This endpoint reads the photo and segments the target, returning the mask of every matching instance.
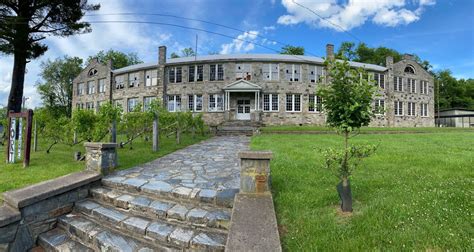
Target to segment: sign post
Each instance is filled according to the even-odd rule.
[[[23,157],[23,166],[26,167],[29,165],[30,158],[31,144],[32,124],[33,114],[33,110],[29,109],[29,110],[22,112],[16,113],[11,110],[8,114],[8,126],[9,128],[7,132],[8,145],[6,149],[7,153],[6,163],[15,163],[15,156],[17,156],[20,160],[22,156],[22,148],[24,148]],[[27,120],[26,121],[26,134],[24,137],[23,130],[23,119]]]

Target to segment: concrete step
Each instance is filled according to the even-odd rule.
[[[80,252],[93,252],[94,250],[89,247],[71,239],[68,233],[63,229],[59,228],[55,228],[47,232],[40,234],[38,238],[38,244],[44,251],[49,252],[64,252],[68,251],[75,252],[75,251]],[[35,250],[38,251],[40,250]]]
[[[159,219],[176,222],[197,227],[202,227],[217,228],[227,230],[230,225],[231,210],[227,208],[219,207],[218,206],[204,203],[198,204],[180,203],[172,201],[128,193],[124,193],[120,191],[102,187],[90,189],[92,197],[96,202],[105,203],[123,209],[140,216],[153,219]]]
[[[226,232],[216,232],[215,229],[192,227],[175,222],[146,218],[135,215],[128,211],[98,203],[91,200],[87,200],[76,204],[75,209],[75,213],[65,216],[60,219],[60,223],[74,234],[79,233],[78,237],[87,244],[121,244],[117,240],[122,240],[132,245],[137,244],[136,246],[131,247],[131,251],[136,251],[143,243],[149,248],[157,250],[162,250],[167,248],[185,250],[191,249],[195,250],[224,251],[227,236]],[[94,231],[97,228],[105,230],[108,234],[102,234]],[[109,238],[113,236],[119,236],[120,233],[125,238]],[[72,229],[82,229],[77,232],[73,232]],[[91,233],[93,236],[91,242]],[[100,239],[96,241],[93,239]]]
[[[137,178],[128,178],[124,176],[116,175],[109,176],[102,179],[102,185],[114,190],[151,197],[157,199],[167,199],[174,202],[203,203],[212,204],[223,207],[232,208],[233,204],[234,196],[238,193],[238,189],[226,189],[222,190],[194,188],[186,187],[179,185],[173,185],[160,180],[153,181]]]

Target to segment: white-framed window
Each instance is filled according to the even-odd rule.
[[[285,72],[286,80],[293,82],[297,82],[300,81],[301,69],[301,65],[295,64],[288,64],[287,63]]]
[[[420,93],[423,94],[428,94],[428,82],[423,80],[420,80]]]
[[[380,115],[385,114],[385,103],[384,99],[375,99],[374,106],[374,114]]]
[[[194,95],[189,95],[188,98],[188,109],[189,111],[198,112],[202,111],[203,105],[203,97],[201,94],[198,94]]]
[[[212,81],[219,81],[224,80],[224,72],[223,65],[221,64],[213,64],[209,66],[210,68],[209,75],[210,73],[209,80]]]
[[[428,104],[426,103],[421,103],[420,106],[420,115],[423,117],[428,117]]]
[[[155,86],[159,83],[157,83],[158,79],[158,70],[154,69],[156,70],[146,70],[145,73],[145,86]]]
[[[105,93],[105,88],[106,90],[105,83],[105,78],[100,79],[98,80],[99,84],[99,93]]]
[[[120,76],[116,76],[114,77],[115,83],[116,90],[117,89],[123,89],[124,87],[124,75],[118,75]]]
[[[178,66],[179,67],[170,67],[168,72],[169,82],[170,83],[181,83],[182,81],[182,67]]]
[[[309,97],[308,111],[313,112],[322,112],[322,98],[319,96],[312,94],[310,94]]]
[[[324,70],[323,66],[313,65],[309,65],[308,77],[309,77],[310,82],[315,83],[315,82],[319,82],[324,74]]]
[[[301,112],[301,94],[287,94],[286,97],[286,111],[289,112]]]
[[[244,79],[245,80],[251,80],[252,74],[251,68],[251,64],[247,63],[237,63],[235,68],[236,80]]]
[[[84,83],[78,83],[77,88],[77,95],[83,95],[84,93]]]
[[[385,88],[385,75],[383,74],[378,73],[374,73],[374,82],[375,82],[374,84],[379,86],[382,90],[383,89]]]
[[[396,116],[403,116],[403,102],[399,101],[395,101],[394,104],[394,112]]]
[[[82,103],[76,103],[76,108],[79,109],[83,109],[84,108],[84,104]]]
[[[407,78],[407,88],[410,93],[416,93],[416,81],[415,79]]]
[[[169,112],[176,112],[181,111],[181,97],[178,95],[168,95],[168,99],[167,106]]]
[[[403,79],[404,78],[400,77],[395,76],[394,79],[394,91],[397,91],[402,92],[403,90]]]
[[[415,103],[413,102],[408,102],[407,105],[408,105],[407,109],[408,107],[407,114],[409,116],[415,116]]]
[[[193,82],[197,81],[198,82],[203,81],[203,65],[192,65],[187,69],[189,70],[188,75],[188,82]]]
[[[95,82],[93,79],[92,81],[88,81],[87,84],[87,94],[94,94],[95,92]]]
[[[267,64],[263,64],[262,71],[264,79],[268,81],[278,81],[279,79],[279,65],[276,63],[269,63]]]
[[[123,107],[123,100],[121,99],[117,99],[116,101],[115,99],[113,105],[116,107]]]
[[[153,96],[148,96],[150,97],[144,97],[143,106],[144,111],[148,111],[150,108],[150,106],[152,102],[153,101],[157,98]]]
[[[129,87],[138,87],[139,85],[139,72],[135,72],[133,73],[129,73],[129,84],[128,82]]]
[[[127,103],[128,107],[127,105],[127,110],[128,112],[132,112],[138,104],[138,98],[129,98]]]
[[[223,110],[224,96],[223,94],[209,94],[209,98],[208,111],[221,111]]]
[[[270,112],[275,112],[279,111],[279,95],[277,94],[263,94],[263,111]]]
[[[95,106],[94,108],[94,102],[86,102],[86,109],[89,110],[94,110]]]

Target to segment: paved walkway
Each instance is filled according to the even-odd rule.
[[[229,189],[238,189],[240,186],[240,172],[238,156],[238,152],[244,150],[248,150],[249,137],[241,136],[225,136],[221,137],[215,137],[197,144],[192,145],[177,151],[148,163],[125,170],[116,172],[112,175],[107,177],[106,180],[122,180],[125,178],[134,178],[142,182],[150,182],[154,183],[160,181],[169,184],[173,187],[180,187],[204,189],[210,189],[218,191]]]

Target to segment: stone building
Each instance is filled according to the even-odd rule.
[[[210,125],[217,125],[227,121],[244,120],[259,122],[265,125],[296,124],[325,124],[325,116],[322,110],[322,100],[315,95],[315,91],[325,73],[323,58],[297,55],[265,54],[212,55],[166,59],[166,46],[159,47],[158,62],[139,64],[113,70],[110,62],[106,65],[93,60],[73,82],[73,106],[77,108],[97,110],[103,102],[110,101],[130,112],[139,102],[146,109],[152,100],[158,98],[162,100],[169,111],[190,111],[203,114],[204,120]],[[434,126],[434,77],[415,61],[411,55],[405,55],[403,60],[394,63],[392,57],[387,57],[385,66],[354,62],[350,62],[351,66],[364,68],[369,74],[378,88],[379,95],[374,98],[374,109],[385,108],[373,121],[372,126],[403,127]],[[334,46],[326,45],[326,58],[334,58]]]

